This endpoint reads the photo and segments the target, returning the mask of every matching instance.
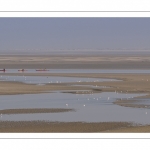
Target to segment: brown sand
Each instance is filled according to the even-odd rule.
[[[79,90],[79,88],[75,86],[74,87],[70,85],[64,84],[51,84],[39,86],[30,84],[25,84],[17,82],[0,82],[0,95],[4,95],[21,94],[31,94],[42,93],[46,93],[51,91],[66,90]],[[86,87],[80,87],[80,90],[90,90],[90,88]]]
[[[131,123],[121,122],[106,122],[94,123],[76,122],[53,122],[35,121],[21,121],[17,122],[9,121],[0,121],[0,132],[6,132],[10,133],[11,132],[26,132],[30,133],[35,132],[41,133],[42,132],[48,132],[53,133],[51,132],[58,133],[73,133],[71,132],[80,133],[99,132],[103,132],[108,131],[115,130],[132,126],[132,124]]]
[[[140,101],[141,102],[145,100],[117,100],[113,103],[118,105],[121,106],[127,107],[140,108],[145,108],[150,109],[150,105],[142,104],[140,104],[136,103]]]
[[[88,68],[95,69],[123,69],[149,69],[150,67],[149,65],[150,61],[150,57],[148,56],[141,56],[143,57],[137,56],[113,56],[113,57],[108,55],[106,56],[57,56],[16,56],[14,55],[10,56],[6,56],[2,55],[4,56],[0,56],[0,68],[4,68],[9,69],[13,68],[14,69],[22,68],[27,69],[46,68],[53,69],[90,69]]]
[[[23,114],[38,113],[59,113],[71,111],[76,111],[74,109],[70,109],[58,108],[33,108],[29,109],[8,109],[0,110],[0,113],[3,114],[8,114],[6,115],[11,114]]]
[[[120,128],[116,129],[113,129],[108,131],[104,131],[106,134],[106,132],[109,133],[107,132],[112,133],[150,133],[150,125],[147,125],[143,126],[136,126],[124,128],[120,129],[122,128],[118,129]]]
[[[69,74],[57,73],[58,74],[53,73],[51,73],[46,74],[40,74],[38,75],[44,76],[56,76],[75,77],[101,78],[118,79],[123,81],[117,81],[97,82],[90,82],[70,83],[50,83],[46,85],[39,86],[35,85],[25,84],[17,82],[0,82],[0,94],[21,94],[34,93],[38,93],[52,91],[60,90],[67,91],[73,90],[77,91],[77,92],[81,90],[81,91],[86,90],[90,92],[113,92],[115,91],[121,93],[141,93],[146,94],[145,99],[146,97],[149,98],[150,96],[150,86],[149,81],[150,83],[150,78],[149,74],[104,74],[83,74],[85,73],[77,74],[73,74],[67,73]],[[71,86],[74,85],[92,85],[96,87],[80,86]],[[24,73],[25,76],[32,75],[37,75],[37,74],[28,73]],[[10,74],[6,74],[9,75],[21,75],[18,73],[12,73]],[[109,88],[101,88],[96,86],[106,86]]]

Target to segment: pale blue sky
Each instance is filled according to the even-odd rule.
[[[65,50],[86,49],[142,49],[150,49],[150,18],[0,18],[0,52],[6,51],[7,52],[12,52],[15,50],[22,52],[32,51],[36,52],[37,51]]]

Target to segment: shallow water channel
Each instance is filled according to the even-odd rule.
[[[113,104],[116,99],[125,98],[130,98],[145,95],[143,94],[128,94],[112,92],[108,92],[88,94],[72,94],[66,91],[64,93],[61,91],[56,91],[52,93],[35,94],[13,95],[0,95],[0,110],[6,109],[10,109],[33,108],[71,108],[76,110],[70,112],[52,113],[46,113],[24,114],[14,114],[8,115],[0,114],[0,120],[21,121],[28,121],[37,120],[52,121],[75,122],[73,121],[79,122],[77,121],[84,122],[131,122],[141,124],[150,124],[150,109],[146,108],[132,108],[120,106]],[[113,81],[117,81],[119,80],[111,79],[89,78],[63,77],[55,77],[33,76],[7,76],[1,75],[0,78],[1,81],[17,81],[27,83],[37,84],[54,83],[80,82],[94,82]],[[74,86],[78,86],[75,83]],[[100,88],[106,88],[105,86]],[[149,103],[149,100],[146,101]]]
[[[0,96],[0,109],[4,109],[37,108],[72,108],[76,110],[77,111],[58,113],[51,113],[21,114],[1,115],[0,120],[23,121],[39,120],[52,121],[56,121],[71,122],[75,121],[88,122],[104,122],[123,121],[144,124],[150,124],[150,109],[144,108],[131,108],[114,105],[113,103],[116,99],[117,98],[125,98],[137,96],[143,94],[125,94],[121,93],[109,92],[93,94],[76,94],[56,92],[55,93],[37,94],[14,95]]]
[[[62,83],[77,82],[97,82],[112,81],[119,81],[121,80],[112,79],[96,78],[87,78],[71,77],[63,77],[47,76],[48,77],[44,76],[9,76],[1,75],[0,77],[0,81],[16,81],[25,83],[30,84],[39,84],[54,83]]]

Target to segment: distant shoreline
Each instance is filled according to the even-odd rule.
[[[29,51],[23,52],[18,51],[12,52],[1,52],[1,56],[76,56],[74,57],[79,56],[117,56],[115,57],[119,56],[123,56],[127,57],[132,56],[142,56],[140,57],[146,56],[150,56],[150,50],[94,50],[90,49],[92,50],[58,50],[42,51],[43,52],[39,51],[33,52]]]
[[[96,55],[98,56],[93,55],[89,56],[83,55],[84,56],[62,55],[64,56],[58,55],[47,55],[43,56],[37,55],[1,55],[0,58],[0,69],[4,68],[7,69],[41,69],[45,68],[50,69],[150,69],[150,55],[144,56],[116,56],[106,55],[108,56],[102,55]]]

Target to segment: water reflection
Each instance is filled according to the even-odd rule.
[[[97,82],[112,81],[118,81],[120,80],[112,79],[96,78],[87,78],[71,77],[63,77],[47,76],[48,77],[42,76],[9,76],[1,75],[0,77],[0,81],[15,81],[31,84],[35,84],[42,85],[48,83],[61,83],[76,82],[80,83],[81,82]]]
[[[149,124],[150,122],[149,118],[150,112],[150,110],[145,108],[131,108],[119,106],[113,104],[114,101],[119,98],[123,98],[139,96],[144,95],[142,94],[126,94],[120,93],[116,94],[115,92],[97,93],[93,94],[77,94],[63,93],[58,92],[54,93],[38,94],[14,95],[0,96],[0,109],[5,109],[28,108],[71,108],[76,109],[76,112],[55,113],[35,114],[22,114],[6,115],[2,115],[1,120],[9,120],[13,121],[26,120],[36,120],[59,121],[77,121],[94,122],[117,121],[124,121],[137,123],[144,124]]]

